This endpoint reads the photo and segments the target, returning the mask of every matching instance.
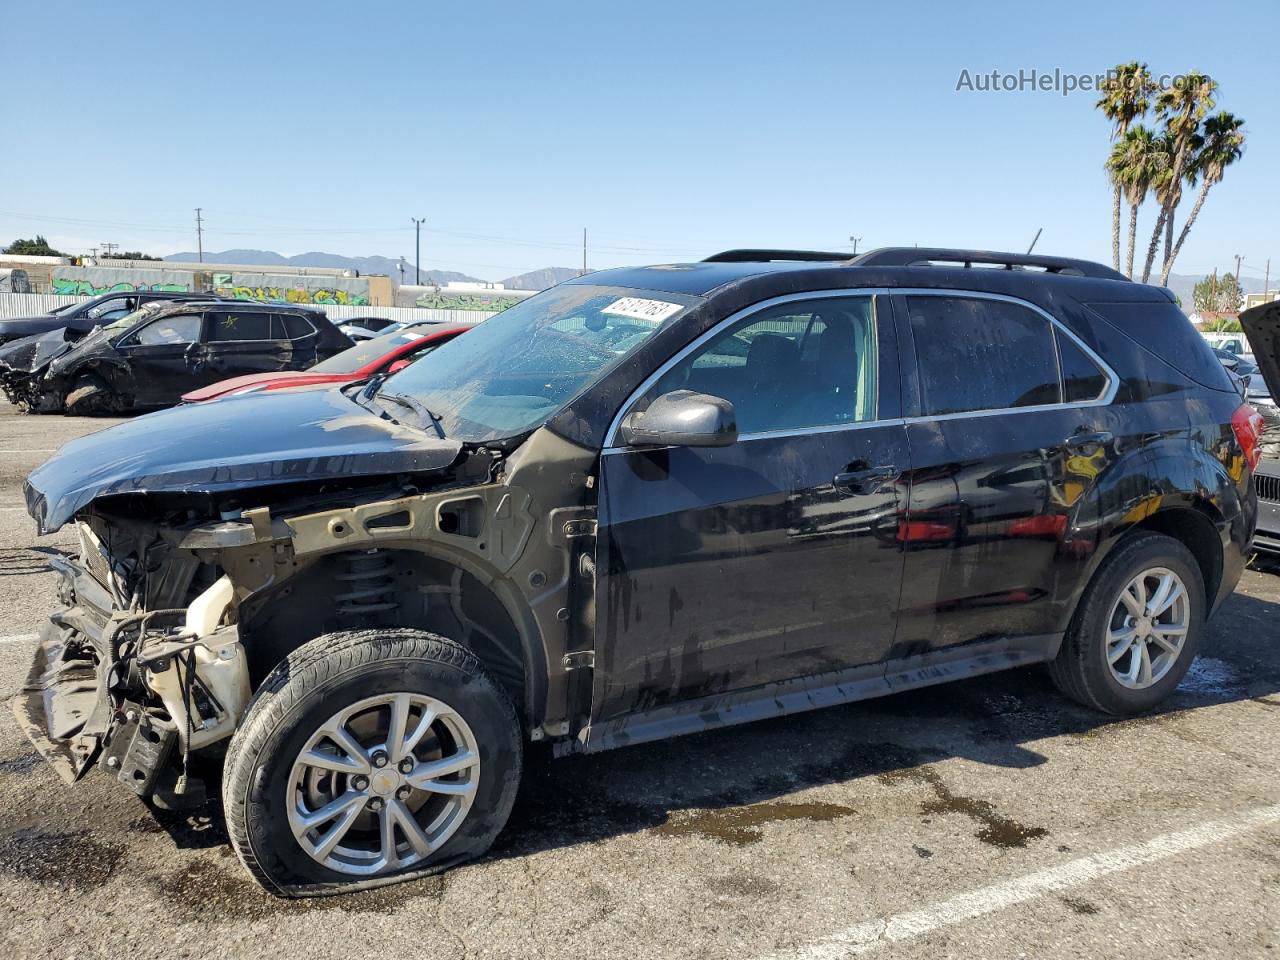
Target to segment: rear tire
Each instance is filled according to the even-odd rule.
[[[117,412],[120,406],[119,398],[101,378],[93,374],[85,374],[80,376],[65,397],[63,408],[65,413],[74,416],[84,416],[101,415]]]
[[[471,651],[447,639],[416,629],[342,631],[324,635],[294,651],[270,673],[251,701],[226,757],[223,794],[229,839],[242,862],[258,882],[278,896],[307,896],[347,892],[430,874],[485,853],[507,821],[517,793],[522,763],[520,725],[510,700]]]
[[[1140,532],[1122,541],[1098,569],[1083,595],[1058,654],[1048,667],[1057,689],[1079,703],[1103,712],[1121,715],[1140,713],[1155,706],[1175,690],[1197,654],[1204,626],[1206,603],[1203,576],[1193,555],[1181,542],[1161,534]]]

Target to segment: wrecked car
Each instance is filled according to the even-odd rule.
[[[70,781],[96,767],[159,805],[176,805],[220,787],[230,841],[251,876],[278,895],[332,894],[441,870],[486,851],[512,811],[527,743],[550,743],[557,754],[597,751],[1042,663],[1063,692],[1091,708],[1120,715],[1147,710],[1173,692],[1199,650],[1206,620],[1240,578],[1254,524],[1258,417],[1168,295],[1087,260],[897,247],[855,257],[799,251],[731,251],[698,263],[598,271],[515,304],[393,376],[329,390],[254,394],[157,413],[72,442],[28,477],[26,503],[43,534],[74,524],[80,556],[56,560],[62,605],[45,627],[15,714],[39,750]]]
[[[1245,373],[1248,401],[1263,417],[1263,428],[1260,444],[1261,458],[1254,477],[1259,509],[1259,517],[1253,545],[1256,549],[1273,557],[1280,556],[1280,402],[1280,362],[1280,302],[1271,301],[1251,308],[1240,314],[1240,322],[1251,345],[1256,344],[1257,372]]]
[[[28,412],[63,412],[73,415],[112,414],[177,404],[184,392],[238,375],[305,369],[350,347],[352,342],[332,325],[322,310],[292,305],[209,299],[153,303],[81,335],[66,327],[0,346],[0,387],[11,402]]]
[[[110,293],[60,306],[44,314],[0,320],[0,345],[23,338],[69,327],[78,337],[94,328],[118,319],[148,304],[163,301],[209,299],[210,294],[154,291],[131,291]]]

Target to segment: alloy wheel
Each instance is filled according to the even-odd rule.
[[[1177,661],[1185,644],[1190,624],[1191,610],[1188,592],[1181,578],[1169,568],[1155,567],[1142,572],[1133,578],[1120,593],[1109,619],[1106,648],[1107,661],[1113,677],[1121,685],[1134,690],[1147,689],[1164,678]]]
[[[311,735],[295,759],[288,782],[286,802],[290,827],[301,848],[319,864],[341,873],[373,877],[419,863],[442,846],[465,820],[475,797],[481,771],[476,738],[464,719],[445,702],[417,693],[397,692],[363,699],[336,712]]]

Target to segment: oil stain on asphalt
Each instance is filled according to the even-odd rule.
[[[102,886],[112,877],[125,852],[125,847],[100,841],[85,832],[56,833],[26,829],[15,832],[0,845],[0,873],[48,886],[83,891]]]
[[[935,771],[925,768],[916,768],[888,772],[880,775],[881,782],[890,784],[908,780],[923,783],[932,789],[934,797],[921,804],[921,813],[926,815],[956,813],[961,814],[980,824],[982,828],[974,835],[982,842],[1001,848],[1024,848],[1030,841],[1047,836],[1050,831],[1041,827],[1027,826],[997,813],[993,805],[987,801],[955,794]]]
[[[827,822],[853,815],[854,809],[843,805],[819,801],[809,802],[793,802],[774,801],[745,806],[684,812],[655,828],[655,832],[669,836],[698,836],[739,846],[757,843],[763,838],[762,827],[766,824],[798,820],[814,822]]]

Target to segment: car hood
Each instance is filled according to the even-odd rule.
[[[34,373],[46,366],[52,359],[68,351],[72,345],[68,338],[76,335],[66,327],[22,338],[6,344],[0,348],[0,366],[21,373]]]
[[[261,386],[274,383],[282,383],[301,378],[325,377],[302,370],[286,371],[268,372],[244,375],[227,379],[183,394],[182,399],[187,402],[201,402],[223,396],[233,391],[255,386]],[[338,379],[351,379],[345,376]]]
[[[1280,301],[1273,301],[1249,309],[1239,314],[1239,320],[1253,350],[1253,359],[1259,368],[1273,398],[1280,398]]]
[[[463,444],[383,419],[335,389],[237,397],[216,403],[184,406],[142,417],[70,442],[29,476],[24,487],[28,509],[42,533],[53,533],[93,500],[118,494],[169,492],[209,493],[294,482],[444,470],[457,459]]]

